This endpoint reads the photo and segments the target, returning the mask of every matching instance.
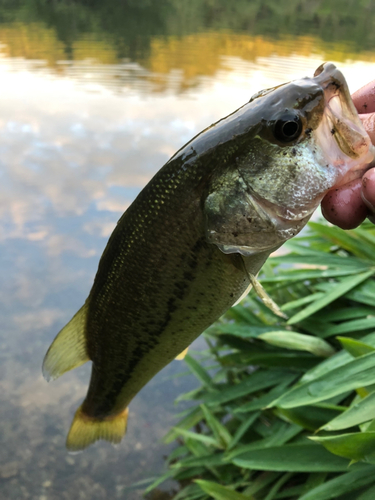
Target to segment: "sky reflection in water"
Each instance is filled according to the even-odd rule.
[[[102,441],[76,457],[66,453],[64,442],[74,411],[86,392],[90,367],[84,366],[47,385],[41,375],[41,365],[44,354],[54,336],[82,304],[90,289],[100,256],[116,221],[146,183],[174,152],[201,130],[244,104],[255,91],[306,75],[311,76],[324,57],[317,54],[310,56],[294,54],[288,56],[269,55],[250,61],[222,54],[219,67],[211,74],[198,74],[187,86],[183,70],[173,68],[164,74],[154,73],[137,62],[126,61],[103,65],[91,60],[67,62],[60,61],[60,73],[43,61],[6,57],[0,59],[1,102],[0,125],[0,304],[2,323],[0,334],[0,498],[52,500],[84,498],[96,499],[115,498],[138,499],[141,493],[124,492],[125,487],[162,469],[162,455],[168,451],[158,441],[173,423],[173,400],[179,393],[196,385],[189,379],[166,380],[169,376],[183,370],[183,364],[174,362],[156,377],[131,404],[128,435],[117,449]],[[353,91],[375,76],[375,63],[360,61],[339,63]]]

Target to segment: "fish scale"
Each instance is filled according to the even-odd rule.
[[[109,252],[113,248],[125,248],[115,260],[128,264],[115,277],[115,283],[110,282],[114,271],[107,272],[106,262],[112,258],[104,252],[98,271],[98,275],[88,300],[87,328],[91,333],[88,343],[88,352],[95,365],[98,350],[101,358],[106,359],[95,372],[82,410],[91,416],[100,417],[110,410],[116,413],[119,407],[126,405],[150,377],[160,370],[160,361],[166,364],[173,359],[190,343],[197,337],[196,332],[206,328],[240,296],[250,283],[241,266],[238,255],[225,255],[214,246],[207,243],[204,237],[204,218],[200,205],[200,198],[197,194],[202,178],[197,167],[174,174],[176,179],[181,179],[181,183],[168,184],[169,192],[167,197],[162,186],[170,182],[171,172],[176,173],[176,166],[172,163],[140,194],[131,207],[136,216],[134,221],[131,213],[120,221],[108,244]],[[147,225],[138,222],[149,207],[164,195],[164,203],[149,216]],[[102,320],[103,310],[109,309],[117,321],[109,330]],[[130,246],[125,247],[129,234],[134,234],[134,225],[142,239],[141,246],[136,241]],[[117,345],[115,356],[107,354],[108,346]],[[187,189],[190,194],[181,202],[181,193]],[[108,373],[109,368],[117,378],[115,385]],[[122,298],[115,306],[113,296]],[[94,407],[96,400],[100,401],[99,408]],[[110,334],[114,338],[108,342]]]

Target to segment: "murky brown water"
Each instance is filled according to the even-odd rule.
[[[204,1],[184,10],[178,2],[161,2],[159,6],[121,7],[114,3],[50,2],[31,0],[0,5],[0,310],[2,319],[0,333],[0,499],[61,500],[119,498],[129,500],[141,499],[141,491],[126,491],[135,482],[155,475],[163,469],[163,456],[170,450],[159,442],[183,407],[174,408],[173,399],[180,393],[195,386],[192,378],[169,378],[185,368],[182,362],[174,362],[150,382],[131,404],[128,433],[122,444],[116,448],[102,441],[79,455],[68,455],[63,444],[74,411],[85,394],[89,376],[89,365],[80,368],[47,385],[41,375],[41,361],[53,337],[83,303],[92,283],[101,252],[118,218],[143,186],[177,149],[202,129],[244,104],[255,91],[312,73],[324,59],[335,60],[343,70],[353,90],[375,77],[375,54],[372,50],[375,18],[373,4],[341,14],[337,24],[326,8],[335,13],[335,2],[300,11],[280,12],[280,23],[274,11],[266,15],[256,2],[250,2],[227,15],[221,2],[215,15]]]

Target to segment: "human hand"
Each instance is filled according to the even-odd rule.
[[[330,222],[344,229],[352,229],[360,225],[367,216],[375,225],[375,168],[370,168],[362,177],[329,192],[322,200],[321,207],[323,216]],[[375,144],[375,79],[353,94],[352,98],[363,124],[371,139],[373,144]]]

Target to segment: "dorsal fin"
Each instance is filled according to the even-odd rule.
[[[188,352],[189,347],[185,348],[178,356],[177,355],[175,359],[178,360],[183,360]]]
[[[49,348],[44,359],[43,366],[43,376],[48,381],[56,379],[64,373],[83,364],[90,360],[86,348],[85,328],[86,324],[87,308],[87,304],[84,304],[65,327],[60,331]]]

